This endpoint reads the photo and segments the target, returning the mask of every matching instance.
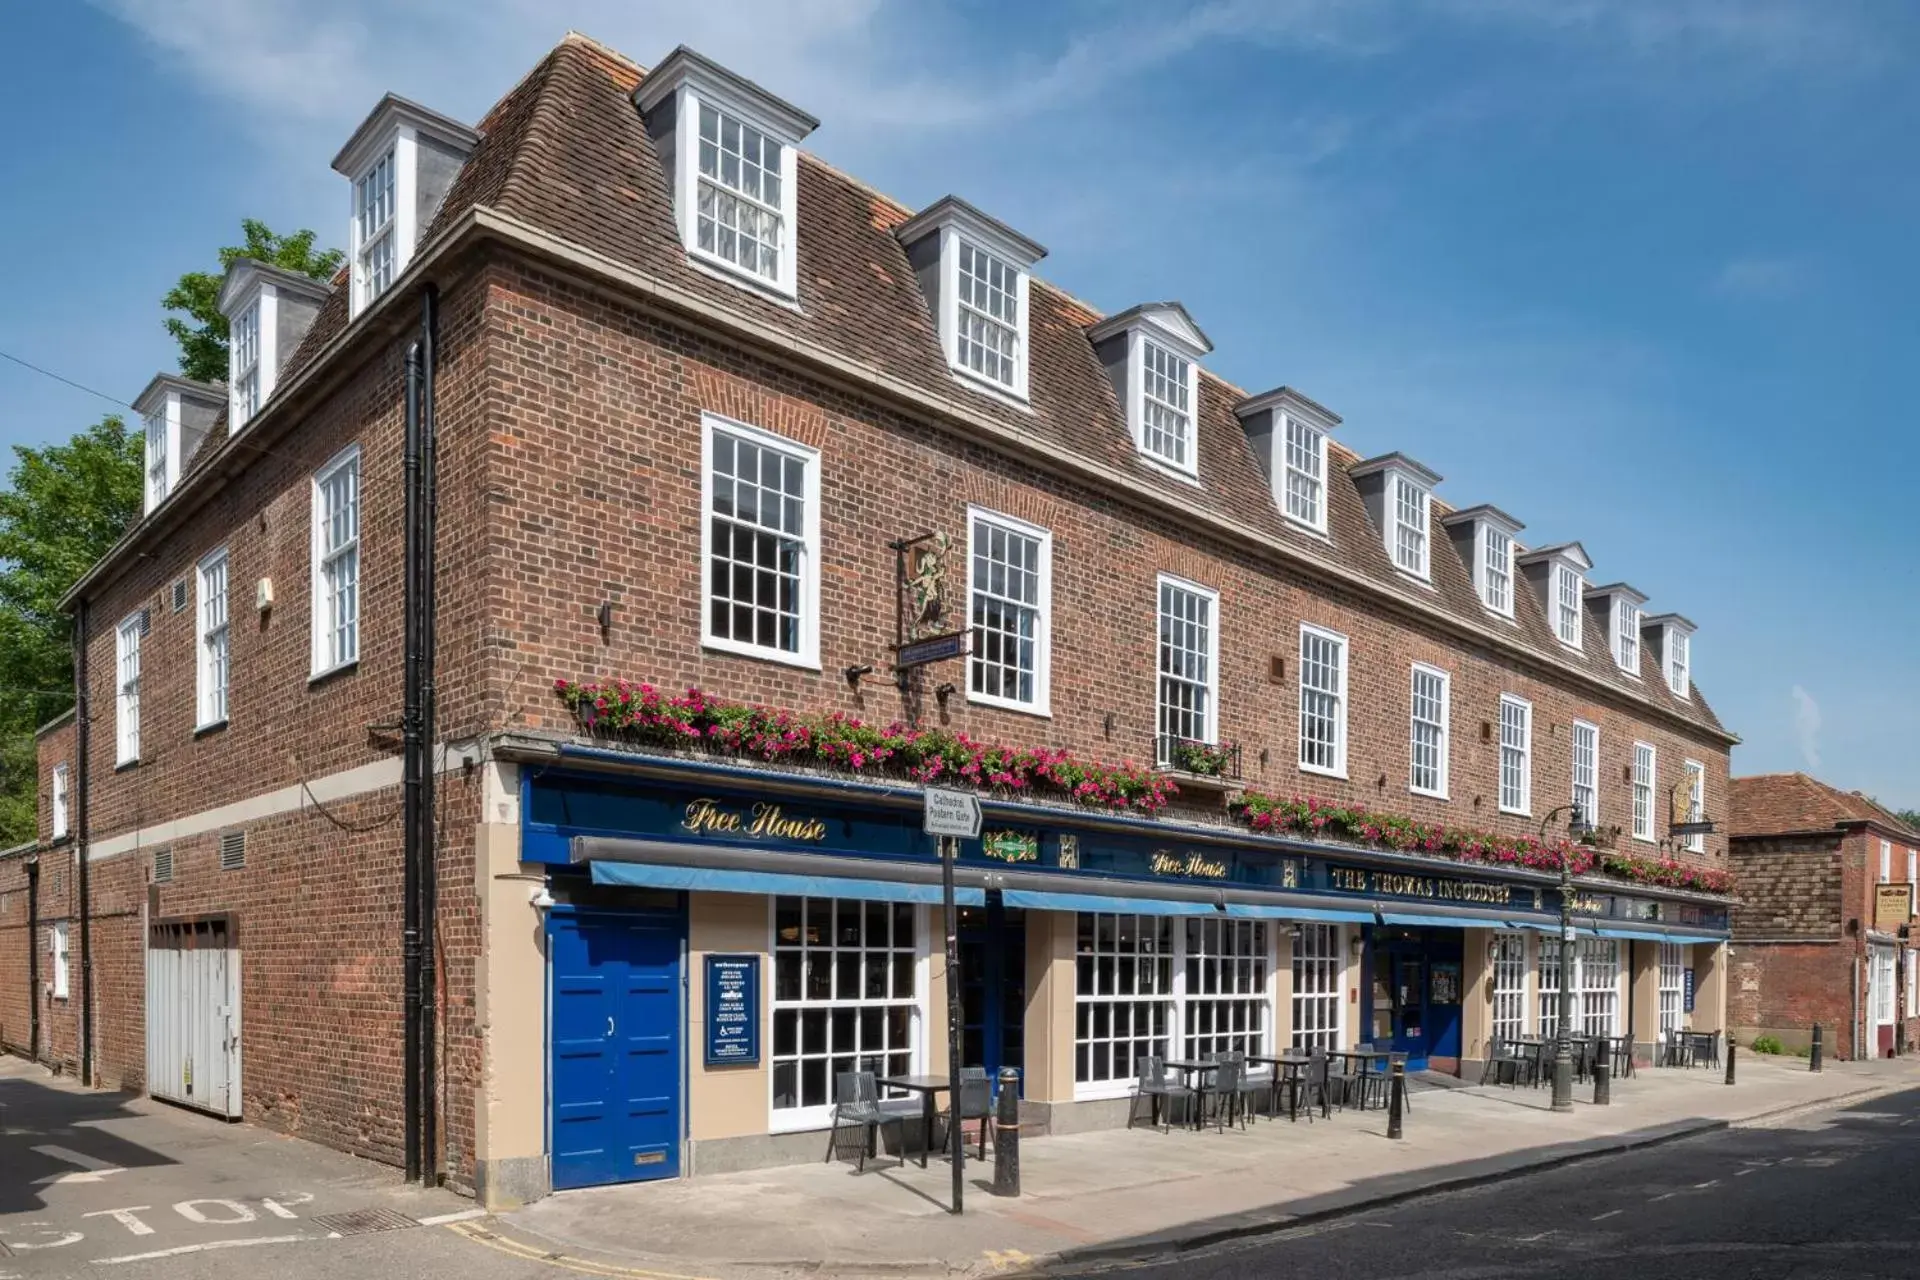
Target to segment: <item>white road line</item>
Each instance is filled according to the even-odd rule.
[[[1594,1222],[1605,1220],[1623,1213],[1624,1209],[1616,1209],[1595,1216],[1589,1220]]]
[[[1693,1184],[1694,1189],[1707,1189],[1719,1184],[1720,1179],[1713,1179],[1696,1184]]]
[[[302,1242],[317,1238],[306,1234],[224,1240],[182,1246],[138,1254],[94,1259],[96,1265],[111,1265],[173,1257],[208,1251],[234,1248]]]
[[[1676,1192],[1670,1192],[1650,1198],[1649,1202],[1657,1202],[1672,1198],[1678,1193]]]
[[[1746,1176],[1756,1171],[1752,1168],[1745,1168],[1737,1171],[1734,1176]]]
[[[487,1211],[477,1208],[470,1209],[431,1216],[419,1219],[420,1225],[430,1227],[478,1219],[487,1216]]]
[[[50,1144],[35,1146],[31,1150],[58,1161],[76,1166],[81,1171],[48,1175],[36,1180],[33,1185],[38,1186],[84,1183],[97,1183],[109,1175],[124,1172],[124,1168],[65,1147]]]

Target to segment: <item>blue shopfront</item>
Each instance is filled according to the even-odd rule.
[[[800,1135],[826,1125],[832,1075],[865,1060],[884,1070],[945,1071],[944,998],[935,995],[940,867],[934,842],[921,832],[920,789],[566,746],[521,778],[521,860],[546,866],[548,961],[548,1128],[554,1186],[677,1176],[706,1131]],[[1269,939],[1307,923],[1334,925],[1354,944],[1353,998],[1342,1034],[1404,1050],[1415,1065],[1461,1058],[1465,928],[1548,932],[1558,927],[1559,891],[1544,874],[1254,835],[1244,830],[989,799],[982,840],[963,843],[956,867],[965,1065],[1039,1072],[1052,1047],[1034,1036],[1073,1037],[1074,921],[1090,914],[1255,922]],[[1707,940],[1725,937],[1725,909],[1704,900],[1617,893],[1584,882],[1577,905],[1585,931]],[[703,964],[723,951],[731,964],[725,1018]],[[717,1058],[711,1039],[725,1022],[734,1036]],[[727,1123],[704,1123],[701,1109],[731,1107]],[[1046,1000],[1064,1001],[1064,1017],[1042,1017]]]

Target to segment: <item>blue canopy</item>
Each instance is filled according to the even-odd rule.
[[[590,864],[593,884],[689,891],[846,898],[873,901],[940,904],[943,888],[936,884],[689,867],[647,863],[595,860]],[[975,887],[957,887],[955,895],[958,906],[984,906],[985,890]]]
[[[1001,892],[1005,906],[1042,910],[1151,915],[1219,915],[1219,906],[1209,902],[1168,900],[1073,893],[1060,893],[1006,888]]]
[[[1226,906],[1227,914],[1234,917],[1291,920],[1311,922],[1347,922],[1372,923],[1375,917],[1372,910],[1319,908],[1229,902]]]

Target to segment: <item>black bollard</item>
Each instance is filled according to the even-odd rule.
[[[1392,1064],[1390,1086],[1390,1105],[1387,1135],[1388,1139],[1401,1139],[1403,1135],[1403,1118],[1405,1103],[1405,1091],[1404,1062],[1396,1062]]]
[[[1727,1039],[1725,1073],[1725,1084],[1730,1086],[1735,1084],[1736,1080],[1735,1071],[1735,1053],[1736,1047],[1733,1038],[1729,1035]]]
[[[1815,1024],[1812,1029],[1810,1056],[1810,1072],[1822,1072],[1823,1040],[1823,1032],[1820,1024]]]
[[[1611,1070],[1609,1062],[1602,1058],[1593,1062],[1591,1070],[1593,1081],[1593,1101],[1595,1105],[1610,1105]]]
[[[1017,1069],[1003,1066],[998,1077],[999,1092],[996,1110],[994,1139],[995,1157],[993,1192],[997,1196],[1016,1197],[1021,1195],[1019,1146],[1020,1140],[1019,1107],[1020,1078]]]

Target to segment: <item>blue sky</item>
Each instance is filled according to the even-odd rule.
[[[1341,439],[1365,455],[1401,448],[1446,476],[1440,494],[1460,506],[1491,500],[1526,522],[1531,543],[1581,539],[1602,581],[1624,579],[1697,622],[1695,674],[1727,724],[1743,736],[1736,772],[1801,768],[1899,804],[1920,805],[1920,607],[1913,412],[1920,193],[1911,129],[1920,116],[1920,7],[1837,0],[1297,0],[959,5],[905,0],[746,0],[730,5],[625,0],[346,0],[320,8],[291,0],[103,0],[97,5],[13,6],[0,21],[0,47],[23,51],[0,82],[0,111],[31,122],[0,155],[0,234],[13,249],[0,348],[127,399],[174,359],[157,301],[181,271],[206,266],[244,215],[344,238],[348,192],[328,161],[384,89],[473,121],[570,25],[649,63],[684,40],[820,116],[811,150],[915,206],[954,190],[1052,248],[1043,275],[1102,309],[1177,296],[1217,342],[1209,367],[1252,390],[1290,382],[1344,415]],[[50,441],[91,422],[106,404],[0,361],[0,443]]]

